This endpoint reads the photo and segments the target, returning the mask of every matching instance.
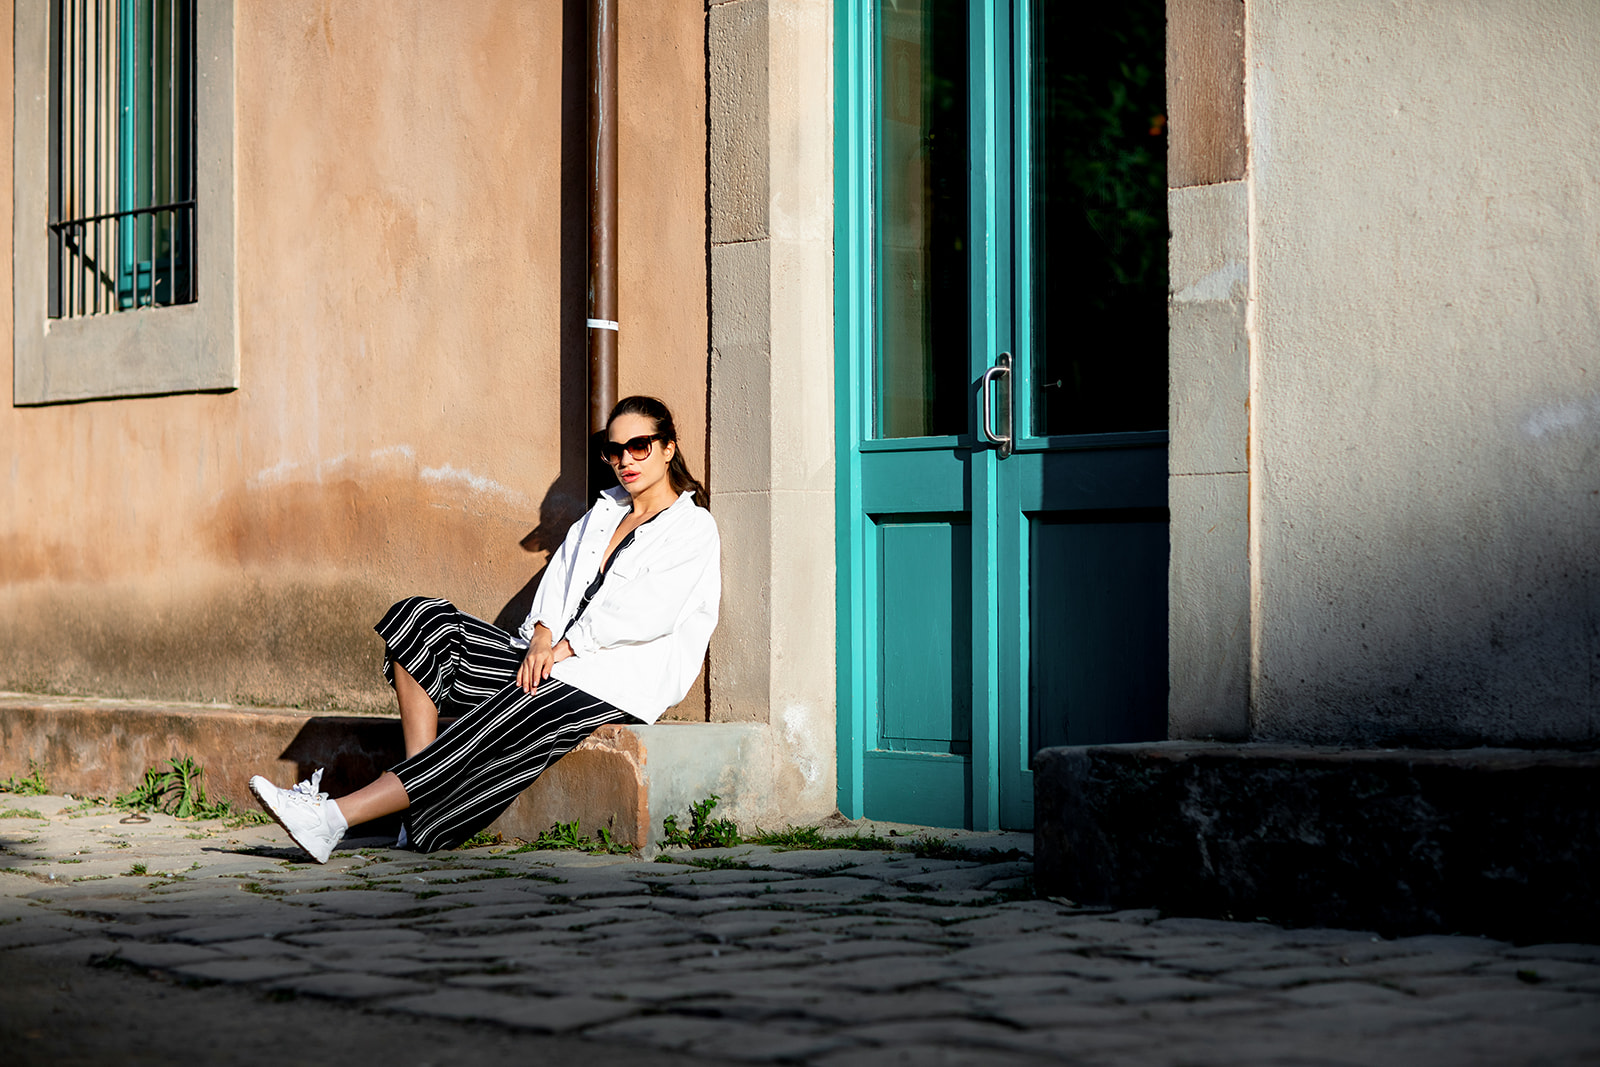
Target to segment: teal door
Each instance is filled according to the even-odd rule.
[[[1166,320],[1163,21],[1161,0],[1134,0],[1115,9],[1002,0],[878,0],[840,6],[836,236],[839,426],[840,809],[851,815],[945,826],[1032,826],[1031,753],[1046,745],[1149,739],[1166,736]]]

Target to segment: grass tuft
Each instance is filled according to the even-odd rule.
[[[14,775],[0,780],[0,793],[11,793],[24,796],[36,796],[49,794],[49,788],[43,776],[43,765],[37,761],[29,759],[29,774],[21,779]]]
[[[503,836],[497,831],[485,829],[473,835],[456,848],[457,850],[484,847],[500,844],[503,840]]]
[[[719,794],[712,794],[705,799],[690,805],[690,825],[687,829],[680,827],[677,815],[668,815],[663,820],[663,845],[667,847],[679,847],[693,849],[724,847],[736,847],[744,842],[736,826],[730,819],[712,819],[711,814],[720,800]]]
[[[768,831],[757,827],[755,835],[751,839],[752,843],[782,851],[818,849],[828,847],[819,826],[803,826],[797,827],[792,825],[778,831]]]
[[[141,781],[132,789],[113,798],[111,805],[126,811],[165,813],[179,818],[222,819],[230,828],[265,824],[271,818],[263,812],[236,808],[228,799],[213,801],[208,798],[204,786],[205,769],[188,756],[168,758],[165,767],[148,768]]]
[[[600,827],[592,838],[582,834],[578,819],[563,823],[556,823],[532,842],[523,843],[508,851],[507,855],[543,850],[572,850],[595,854],[627,854],[634,851],[632,846],[615,839],[609,827]]]

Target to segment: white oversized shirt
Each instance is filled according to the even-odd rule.
[[[594,506],[569,530],[560,548],[552,555],[520,633],[523,641],[531,640],[536,623],[549,628],[556,644],[565,638],[574,655],[552,666],[552,676],[647,722],[654,722],[666,709],[684,698],[701,668],[718,617],[720,594],[720,540],[714,519],[686,493],[655,518],[635,529],[633,543],[616,555],[598,592],[568,631],[567,626],[599,569],[614,532],[632,507],[631,496],[621,486],[603,491]]]

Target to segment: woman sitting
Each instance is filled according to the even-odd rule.
[[[619,479],[570,530],[549,563],[524,624],[515,636],[437,599],[411,597],[394,605],[375,628],[386,644],[385,671],[399,702],[406,758],[374,782],[336,800],[318,790],[323,771],[286,790],[257,775],[249,785],[263,806],[316,861],[325,863],[349,826],[404,811],[400,844],[425,852],[457,847],[490,823],[539,775],[604,723],[652,722],[686,695],[700,669],[718,616],[721,544],[701,488],[682,459],[671,414],[660,400],[635,395],[621,400],[610,414],[603,454]],[[441,735],[438,731],[439,708],[446,705],[462,713]]]

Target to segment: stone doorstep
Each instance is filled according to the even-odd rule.
[[[1171,913],[1375,930],[1388,934],[1460,932],[1524,940],[1598,941],[1600,931],[1600,752],[1479,748],[1458,750],[1342,749],[1264,744],[1161,742],[1045,749],[1035,757],[1036,882],[1041,896],[1064,896],[1085,904],[1161,908]]]
[[[53,791],[82,796],[110,796],[131,789],[149,768],[186,755],[205,768],[208,795],[254,809],[247,782],[256,773],[286,785],[324,767],[323,788],[340,795],[368,782],[404,756],[399,717],[318,714],[292,709],[0,694],[0,777],[27,775],[30,759],[40,764]],[[617,840],[648,848],[657,845],[665,815],[686,815],[689,805],[715,792],[721,799],[716,814],[744,823],[767,806],[772,758],[769,726],[758,723],[666,723],[644,726],[604,726],[525,790],[491,827],[507,836],[531,840],[557,822],[577,820],[586,835],[607,826]]]

